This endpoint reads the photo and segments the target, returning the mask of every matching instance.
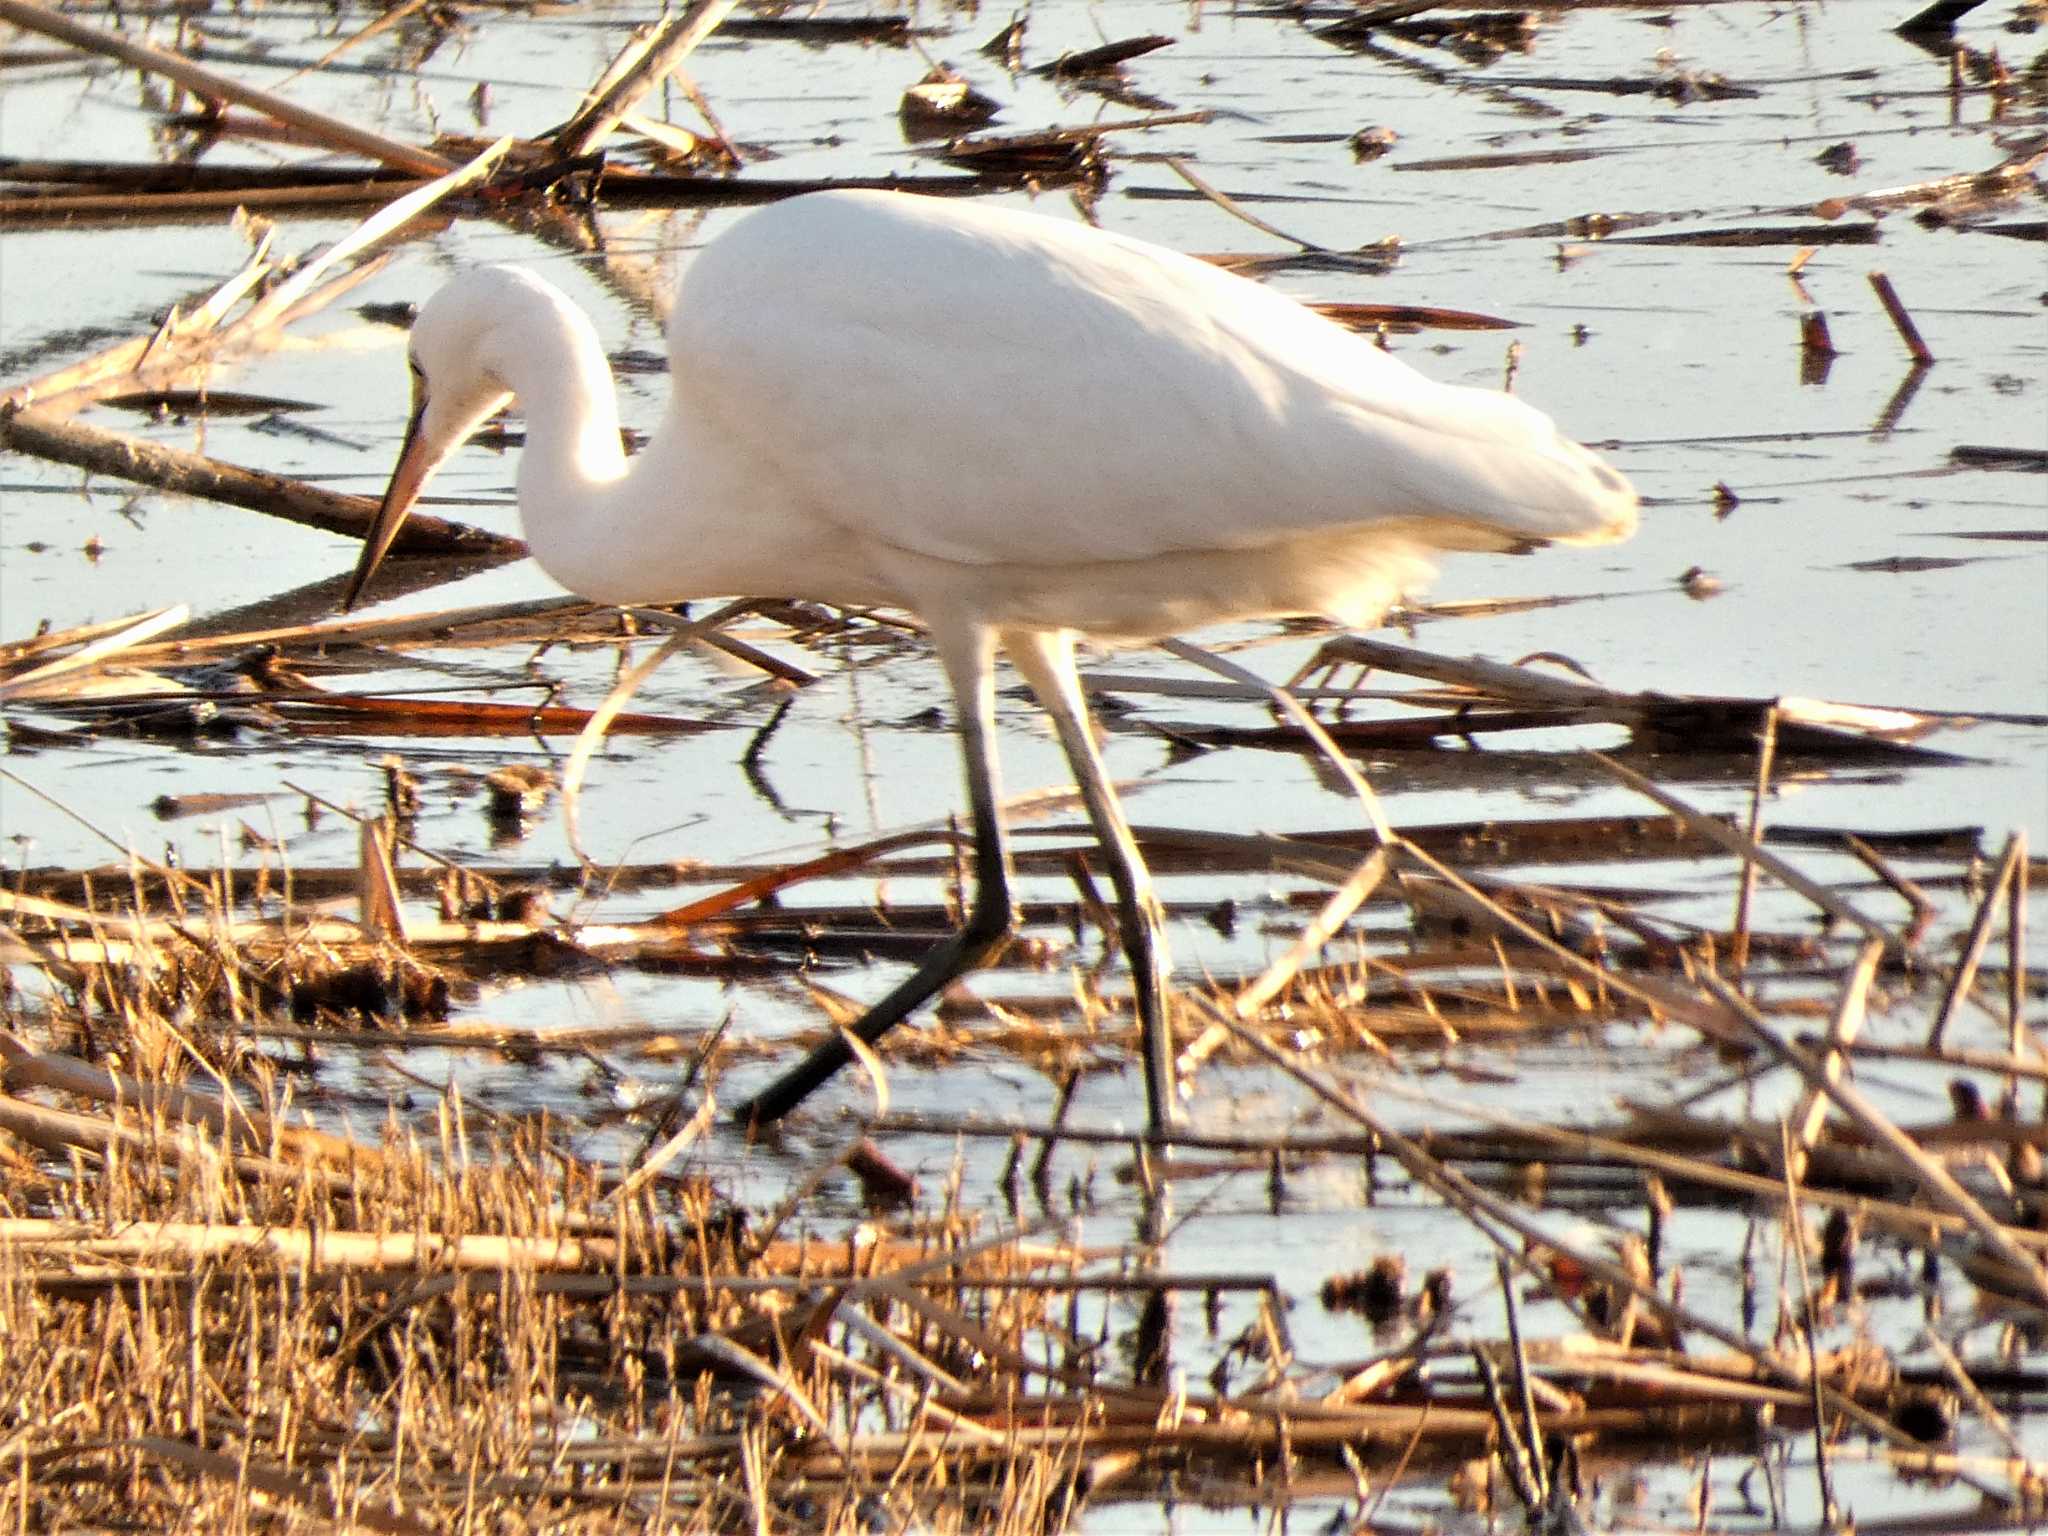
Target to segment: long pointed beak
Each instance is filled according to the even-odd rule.
[[[413,405],[400,454],[342,600],[341,609],[346,613],[356,606],[370,580],[388,552],[438,458],[421,434],[426,402],[424,389],[416,383],[413,392]]]

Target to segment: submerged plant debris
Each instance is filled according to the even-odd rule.
[[[2048,831],[2048,613],[2040,422],[2048,20],[2039,3],[1552,5],[1525,12],[1409,3],[780,7],[701,0],[678,11],[251,5],[71,10],[0,0],[6,341],[0,352],[0,801],[11,855],[0,903],[0,1528],[505,1531],[2007,1530],[2048,1522],[2048,974],[2031,954]],[[624,381],[629,449],[659,420],[658,330],[674,265],[750,203],[852,184],[1053,204],[1254,273],[1460,381],[1531,387],[1647,491],[1643,535],[1612,554],[1465,561],[1375,637],[1261,624],[1201,637],[1294,693],[1311,725],[1182,648],[1099,660],[1086,678],[1165,904],[1187,1129],[1143,1138],[1128,991],[1087,834],[1063,785],[1014,796],[1021,929],[1009,949],[772,1136],[749,1140],[723,1110],[849,1019],[955,923],[968,873],[936,664],[906,616],[755,598],[712,613],[606,609],[538,591],[507,515],[517,424],[467,452],[388,570],[403,599],[347,620],[331,613],[403,424],[402,325],[446,258],[544,261],[579,278]],[[687,624],[690,647],[614,715],[613,686]],[[1022,785],[1051,757],[1012,730]]]

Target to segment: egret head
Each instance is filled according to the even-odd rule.
[[[503,321],[517,311],[522,293],[536,285],[514,268],[486,267],[464,275],[435,293],[421,308],[412,329],[408,352],[412,397],[410,414],[399,457],[343,598],[343,611],[355,606],[427,481],[443,462],[512,397],[502,352],[516,341]]]

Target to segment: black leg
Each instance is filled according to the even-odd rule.
[[[992,638],[980,630],[949,640],[934,627],[934,634],[953,685],[973,827],[975,895],[964,925],[850,1028],[850,1034],[870,1045],[950,982],[986,962],[1008,938],[1012,917],[1007,846],[998,810],[998,772],[993,743]],[[742,1124],[767,1125],[785,1116],[854,1058],[845,1040],[837,1032],[733,1112]]]

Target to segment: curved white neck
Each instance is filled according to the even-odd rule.
[[[518,506],[529,551],[551,578],[573,591],[605,601],[619,578],[615,522],[628,500],[629,471],[621,440],[615,381],[592,326],[581,312],[562,300],[534,316],[505,316],[496,368],[518,399],[526,424],[526,441],[517,472]]]

